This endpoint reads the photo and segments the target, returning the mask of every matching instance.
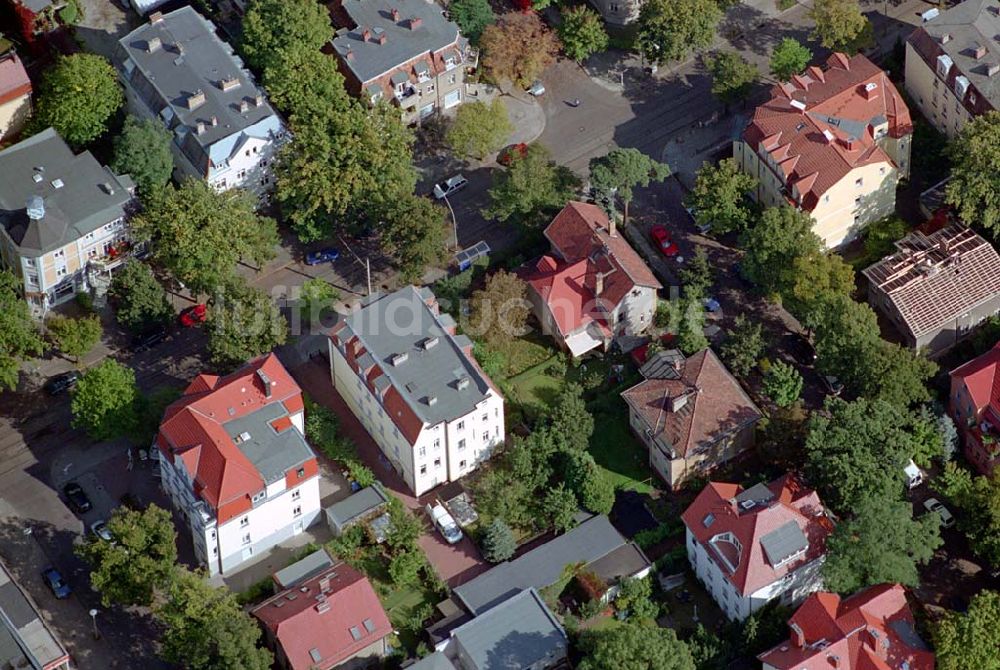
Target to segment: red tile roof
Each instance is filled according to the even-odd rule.
[[[22,63],[17,54],[12,51],[0,56],[0,105],[30,94],[32,90],[31,82]]]
[[[904,588],[899,584],[873,586],[844,600],[834,593],[815,593],[809,596],[790,619],[791,638],[757,658],[777,670],[831,670],[833,657],[839,659],[839,670],[934,670],[935,659],[916,634],[914,620],[906,601]]]
[[[606,213],[596,205],[571,200],[545,229],[545,235],[563,263],[552,269],[550,261],[544,261],[547,265],[540,264],[536,269],[539,279],[547,272],[562,273],[566,267],[586,263],[574,269],[572,281],[578,286],[579,300],[594,298],[598,273],[603,274],[603,287],[599,297],[613,308],[636,286],[662,288],[641,257],[622,236],[614,231]]]
[[[791,573],[825,553],[825,541],[833,527],[816,492],[804,487],[793,475],[786,475],[765,486],[757,484],[748,495],[759,502],[746,508],[738,504],[735,498],[744,491],[740,485],[712,482],[705,487],[682,515],[682,520],[740,594],[749,595]],[[786,526],[790,521],[797,525],[808,542],[804,555],[774,567],[769,561],[761,540],[770,533]],[[716,552],[734,546],[723,542],[711,543],[712,538],[730,532],[740,543],[742,551],[732,548],[731,555],[724,557],[737,569],[731,570]]]
[[[271,631],[282,647],[292,670],[326,670],[347,661],[360,651],[391,634],[392,627],[367,577],[347,564],[341,562],[313,577],[297,583],[254,608],[251,613]]]
[[[525,269],[518,273],[540,297],[547,306],[560,332],[564,338],[590,324],[606,324],[603,313],[596,308],[597,301],[591,289],[587,285],[590,261],[585,259],[572,263],[561,263],[549,256],[543,256],[536,265],[535,270]]]
[[[653,439],[670,443],[682,458],[701,445],[712,443],[761,418],[761,412],[710,348],[687,358],[679,379],[647,379],[622,393],[623,400],[654,429]],[[689,395],[688,401],[675,411],[670,410],[672,400]]]
[[[880,117],[888,122],[888,136],[898,138],[912,133],[912,123],[905,103],[886,73],[862,55],[847,58],[844,54],[836,53],[829,57],[825,71],[813,65],[807,72],[773,88],[771,100],[756,108],[752,119],[743,134],[745,141],[760,154],[770,153],[792,196],[794,186],[801,198],[800,207],[811,212],[825,192],[856,167],[882,162],[894,164],[888,154],[875,143],[872,121]]]
[[[950,374],[953,379],[961,379],[964,384],[973,403],[977,414],[983,409],[990,405],[1000,417],[1000,341],[993,349],[953,370]]]
[[[257,469],[235,444],[223,426],[229,421],[243,417],[271,404],[301,402],[301,390],[275,356],[270,354],[255,360],[227,377],[201,374],[193,380],[182,397],[166,409],[157,441],[165,457],[172,461],[179,457],[194,482],[195,493],[217,513],[222,506],[244,498],[248,499],[264,487],[264,481]],[[261,372],[271,381],[270,398],[265,397]]]

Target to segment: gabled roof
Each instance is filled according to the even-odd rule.
[[[643,366],[643,370],[655,375],[620,394],[632,410],[641,416],[654,430],[653,439],[669,443],[678,455],[685,456],[700,445],[713,443],[761,418],[761,412],[710,348],[691,356],[683,364],[681,371],[676,370],[681,359],[673,352],[660,352]]]
[[[271,631],[284,651],[292,670],[328,670],[346,661],[371,644],[392,634],[392,627],[368,579],[360,572],[343,562],[337,563],[281,592],[252,609],[251,613]]]
[[[832,529],[832,525],[816,492],[806,488],[793,475],[786,475],[766,485],[757,485],[744,491],[740,485],[710,482],[681,516],[684,523],[740,594],[747,597],[822,555],[825,551],[825,541]]]
[[[905,103],[886,73],[861,54],[849,58],[841,53],[834,53],[828,58],[826,70],[815,66],[790,81],[773,87],[771,100],[757,107],[743,135],[746,142],[758,152],[768,154],[786,179],[791,198],[793,184],[801,199],[800,206],[807,211],[813,210],[824,193],[856,167],[883,162],[893,165],[892,158],[875,142],[874,129],[886,124],[889,137],[899,138],[912,132],[912,123]]]
[[[595,307],[599,300],[593,293],[593,271],[589,258],[570,263],[558,261],[550,256],[543,256],[533,268],[522,268],[518,274],[544,302],[563,338],[589,325],[593,325],[602,330],[607,331],[604,314]]]
[[[811,594],[789,620],[791,639],[757,657],[764,663],[779,670],[831,670],[833,658],[839,660],[839,670],[933,670],[935,662],[934,656],[919,637],[901,584],[873,586],[844,600],[837,594],[823,592]]]
[[[895,243],[898,251],[865,269],[863,273],[877,290],[884,292],[902,316],[904,326],[915,338],[949,324],[976,307],[1000,294],[1000,257],[990,243],[969,228],[955,223],[929,234],[915,231]]]
[[[988,406],[992,406],[1000,416],[1000,341],[991,350],[953,370],[950,374],[953,379],[961,379],[964,383],[977,412]]]
[[[193,481],[196,494],[214,510],[227,503],[253,495],[270,483],[284,477],[287,471],[316,457],[297,429],[289,427],[279,432],[272,424],[279,418],[302,411],[301,390],[275,356],[268,353],[228,376],[199,375],[188,387],[181,398],[167,408],[160,429],[160,448],[170,460],[180,459]]]

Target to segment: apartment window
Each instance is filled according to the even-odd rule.
[[[613,3],[609,5],[609,11],[614,12],[619,12],[620,10],[620,5],[615,3]]]
[[[434,464],[435,468],[440,468],[441,466],[441,459],[439,458],[437,458],[434,460]]]
[[[459,468],[464,470],[467,466],[467,461],[463,460],[459,463]]]
[[[249,150],[245,150],[245,156],[249,157],[250,155],[250,150],[248,149]]]
[[[863,178],[858,178],[855,182],[856,187],[861,187],[863,184]]]
[[[38,275],[30,273],[27,276],[27,283],[31,286],[38,286]]]
[[[453,74],[448,77],[448,80],[449,84],[455,84],[457,80],[455,75]]]
[[[61,249],[54,252],[53,253],[53,257],[57,259],[65,258],[65,249]]]
[[[461,431],[464,430],[464,421],[459,421],[457,425],[457,430]]]
[[[425,465],[421,465],[419,469],[419,473],[422,475],[426,475],[427,470],[427,466]]]
[[[435,450],[439,449],[441,445],[440,438],[435,438],[433,443],[433,447]]]
[[[977,102],[977,98],[975,94],[976,93],[970,93],[969,98],[969,102],[970,106],[975,106]]]
[[[241,528],[246,527],[249,525],[249,518],[248,516],[244,516],[244,517],[240,519],[240,526]]]
[[[246,169],[241,169],[237,174],[237,178],[238,180],[242,180],[246,177],[247,171]]]
[[[421,457],[425,457],[426,455],[426,448],[422,446],[421,446],[418,451],[418,455]]]
[[[67,273],[67,269],[65,265],[62,265],[56,268],[56,276],[58,277],[62,277],[66,275]]]
[[[886,173],[886,168],[884,167],[880,167],[880,175],[885,175]]]
[[[856,197],[854,202],[855,206],[857,206],[861,204],[862,199],[859,195],[859,197]]]
[[[460,439],[458,443],[458,450],[460,451],[465,449],[466,443],[465,439]]]
[[[293,508],[292,513],[293,511],[293,517],[298,517],[302,515],[302,509],[301,505],[298,505]]]
[[[255,494],[252,498],[252,502],[255,503],[259,502],[261,500],[265,498],[266,492],[262,491],[257,494]]]
[[[489,439],[489,434],[488,432],[484,432],[483,435],[483,441],[484,443],[488,443]]]
[[[243,536],[242,541],[242,545],[247,545],[251,544],[251,535],[248,533]]]
[[[298,468],[297,473],[297,477],[302,479],[305,475],[305,469],[303,468]]]
[[[828,204],[830,200],[830,196],[827,194],[828,195],[824,195],[823,201]]]
[[[434,84],[430,84],[424,89],[424,93],[427,94],[433,93],[435,90],[435,86]]]
[[[482,416],[482,418],[483,422],[487,422],[489,420],[488,417],[488,413],[484,413]]]
[[[933,81],[933,88],[937,89],[939,85],[939,80],[935,78]]]
[[[293,502],[295,500],[299,500],[301,497],[301,492],[298,488],[292,492],[291,500],[292,498]]]
[[[35,262],[33,258],[25,258],[24,261],[24,265],[27,267],[35,267]]]
[[[212,552],[213,556],[217,555],[218,553],[218,548],[217,546],[213,546],[212,548]]]

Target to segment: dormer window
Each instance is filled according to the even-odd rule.
[[[266,496],[266,491],[261,491],[253,496],[252,499],[252,503],[257,503],[264,499]]]
[[[739,540],[730,532],[725,532],[712,537],[709,542],[715,550],[716,554],[722,561],[732,574],[737,571],[740,562],[743,548]]]

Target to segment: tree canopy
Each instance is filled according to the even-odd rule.
[[[475,291],[471,298],[470,326],[486,343],[494,346],[500,343],[508,342],[524,334],[527,320],[530,312],[530,304],[527,300],[527,287],[525,282],[515,274],[501,269],[488,276],[482,288]]]
[[[722,357],[730,371],[738,377],[746,377],[753,369],[762,355],[766,345],[763,334],[762,327],[759,321],[747,318],[745,314],[741,313],[736,317],[727,337],[720,350]]]
[[[763,392],[779,407],[789,407],[799,399],[803,385],[803,380],[801,375],[795,367],[782,361],[775,361],[764,375]]]
[[[249,65],[259,71],[267,71],[284,52],[294,49],[311,50],[318,53],[334,36],[328,11],[324,5],[313,0],[249,0],[242,22],[242,32],[239,47]]]
[[[173,167],[173,158],[171,152],[172,135],[158,120],[152,119],[140,120],[130,115],[126,120],[122,132],[114,138],[114,155],[110,166],[117,173],[130,175],[138,187],[138,191],[143,197],[161,187],[170,179]]]
[[[32,318],[28,305],[20,293],[21,282],[8,270],[0,270],[0,388],[14,389],[17,385],[21,363],[30,356],[42,354],[44,348],[44,343]]]
[[[686,204],[694,210],[694,218],[699,225],[710,225],[713,233],[724,234],[733,231],[744,231],[750,222],[752,211],[747,196],[757,185],[756,178],[741,171],[734,159],[728,158],[719,162],[718,166],[706,161],[698,170],[694,187],[686,197]]]
[[[409,194],[387,205],[380,231],[383,251],[391,257],[405,280],[418,283],[427,268],[445,263],[448,248],[452,240],[451,221],[446,222],[446,209],[428,198]]]
[[[72,427],[84,429],[93,440],[108,440],[129,434],[134,430],[135,418],[134,412],[137,390],[134,371],[109,357],[85,372],[77,383],[71,402]]]
[[[138,333],[157,325],[166,325],[173,317],[174,311],[167,297],[167,293],[147,264],[133,258],[129,260],[114,273],[108,293],[115,310],[115,315],[120,324],[129,330]]]
[[[97,315],[92,315],[75,318],[69,317],[59,314],[54,314],[47,319],[46,326],[49,336],[55,346],[66,355],[72,357],[78,362],[85,355],[90,352],[100,340],[103,331],[100,319]]]
[[[496,17],[488,0],[453,0],[448,6],[448,17],[459,26],[460,32],[474,44],[477,44],[485,28],[496,21]]]
[[[586,60],[592,54],[603,51],[607,48],[609,40],[603,20],[597,12],[583,4],[575,7],[561,9],[561,16],[562,20],[558,27],[558,34],[563,46],[563,50],[570,58],[579,62]]]
[[[578,670],[606,670],[610,668],[628,668],[632,670],[695,670],[694,662],[686,645],[678,639],[673,629],[651,625],[647,626],[629,622],[612,627],[588,630],[581,633],[579,644],[585,656],[578,666]]]
[[[740,244],[746,251],[741,267],[743,275],[756,285],[765,294],[782,294],[795,282],[794,259],[821,249],[821,241],[813,231],[813,221],[809,213],[787,206],[767,208],[757,223],[742,235]]]
[[[496,23],[485,28],[480,39],[480,45],[483,51],[482,64],[489,78],[495,82],[512,82],[523,87],[529,86],[554,60],[559,48],[558,38],[542,21],[538,14],[531,12],[511,12],[501,15]]]
[[[715,38],[717,26],[723,14],[715,0],[646,0],[642,5],[637,23],[638,29],[636,43],[646,60],[662,65],[668,62],[683,60],[693,51],[707,48]]]
[[[53,67],[45,72],[39,89],[36,109],[30,127],[35,133],[52,125],[67,143],[78,149],[98,138],[106,131],[108,123],[124,102],[124,94],[118,82],[117,74],[113,66],[104,58],[94,54],[79,53],[59,58]]]
[[[154,601],[154,595],[168,586],[175,576],[177,557],[174,526],[170,512],[152,504],[143,510],[137,511],[124,507],[117,507],[106,524],[113,541],[92,537],[87,542],[77,545],[76,553],[93,568],[90,574],[91,585],[101,594],[102,604],[107,608],[113,604],[150,606]]]
[[[624,206],[624,224],[628,223],[628,207],[633,197],[635,187],[647,187],[652,182],[661,182],[670,176],[670,169],[666,164],[656,161],[634,148],[615,148],[605,155],[591,159],[590,164],[591,185],[600,192],[617,195],[622,201]]]
[[[984,590],[971,599],[967,613],[948,611],[931,627],[937,666],[941,670],[967,670],[973,668],[980,670],[1000,670],[1000,637],[996,634],[1000,627],[1000,592]]]
[[[815,0],[809,14],[810,18],[815,22],[815,26],[812,37],[819,40],[824,49],[843,50],[851,46],[868,25],[868,21],[862,13],[859,5],[858,0]]]
[[[488,104],[478,101],[468,102],[459,106],[447,131],[446,139],[453,151],[457,154],[482,160],[488,155],[497,151],[505,145],[515,128],[509,119],[507,109],[502,99],[496,98]]]
[[[705,59],[712,78],[711,91],[726,105],[743,100],[749,95],[752,85],[759,80],[760,74],[756,66],[748,62],[745,58],[735,51],[724,51]]]
[[[1000,564],[1000,475],[988,477],[982,475],[973,477],[967,470],[950,461],[945,466],[944,474],[936,480],[943,495],[957,507],[961,513],[957,514],[958,526],[966,536],[974,553],[995,565]]]
[[[514,555],[517,545],[513,534],[507,523],[500,518],[496,518],[484,529],[481,543],[484,558],[491,563],[498,563],[509,559]]]
[[[786,37],[773,49],[770,61],[770,71],[775,78],[782,82],[789,81],[791,77],[804,71],[812,58],[812,52],[794,38]]]
[[[261,265],[273,257],[279,240],[274,219],[257,215],[253,195],[241,189],[217,192],[203,180],[188,178],[177,188],[170,186],[159,190],[149,199],[145,211],[133,221],[133,233],[137,240],[153,240],[153,258],[196,293],[208,293],[222,286],[234,276],[237,262],[245,260]]]
[[[287,322],[275,303],[267,294],[259,289],[236,282],[231,282],[228,286],[214,296],[207,321],[208,340],[208,351],[213,362],[224,367],[234,367],[250,359],[268,352],[285,343],[288,332]]]
[[[551,161],[548,151],[538,144],[530,144],[524,157],[516,158],[507,169],[493,170],[493,184],[489,191],[491,205],[483,211],[483,217],[504,221],[513,220],[526,224],[542,224],[544,216],[564,206],[567,200],[572,199],[579,181],[568,169]]]
[[[949,153],[952,159],[951,179],[946,186],[946,202],[956,208],[958,218],[970,225],[978,225],[989,231],[996,237],[1000,236],[1000,111],[991,111],[984,115],[975,117],[966,123],[957,137],[949,146]]]

